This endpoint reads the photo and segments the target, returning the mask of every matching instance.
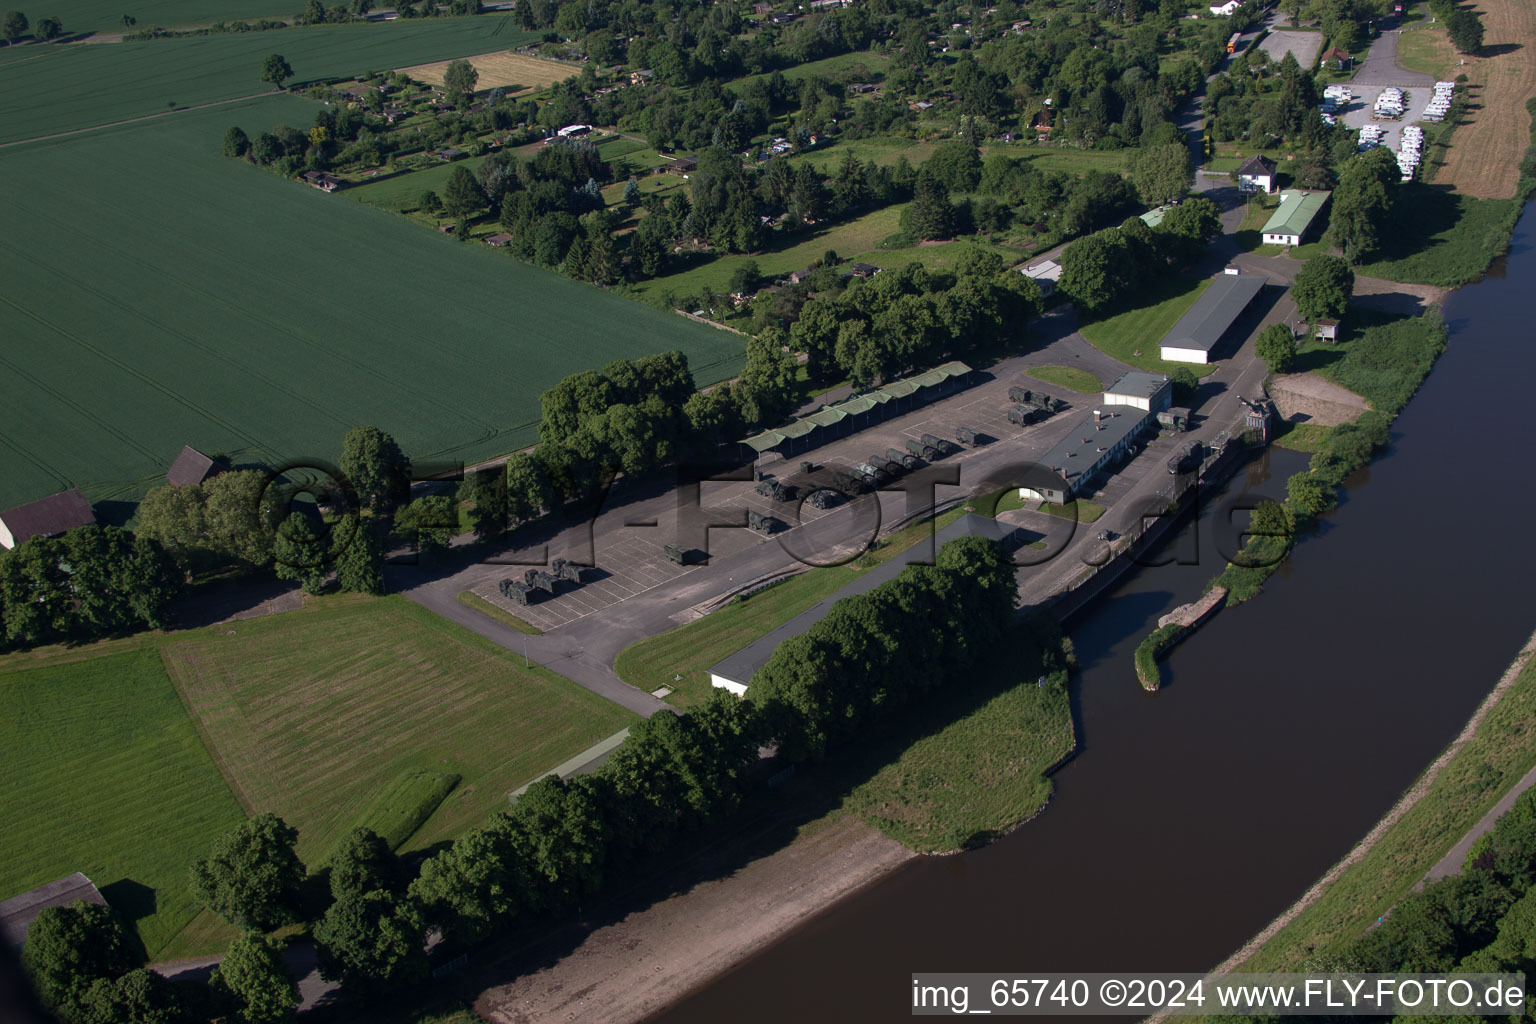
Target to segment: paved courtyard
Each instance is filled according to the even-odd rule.
[[[1316,31],[1303,31],[1273,30],[1257,46],[1277,63],[1282,60],[1287,51],[1292,53],[1303,70],[1311,68],[1322,46],[1323,33]]]

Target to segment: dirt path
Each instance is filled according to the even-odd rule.
[[[244,96],[181,107],[174,110],[130,118],[46,135],[0,143],[0,149],[41,141],[72,136],[96,131],[115,126],[173,116],[189,111],[225,105],[274,94],[282,90],[273,90]]]
[[[546,965],[484,992],[475,1005],[476,1013],[497,1024],[579,1020],[591,1024],[634,1022],[675,1002],[701,984],[747,958],[802,921],[917,856],[899,844],[849,817],[719,878],[708,880],[565,944],[542,961],[538,950],[519,958]]]
[[[1477,0],[1473,7],[1482,15],[1485,32],[1483,55],[1466,58],[1467,66],[1454,69],[1467,75],[1478,88],[1474,105],[1479,105],[1455,131],[1443,166],[1436,175],[1435,182],[1453,184],[1459,191],[1481,198],[1512,198],[1519,179],[1518,165],[1530,139],[1531,119],[1525,105],[1536,93],[1536,5],[1527,0]]]
[[[1283,417],[1290,421],[1301,415],[1308,422],[1329,426],[1352,422],[1369,409],[1369,405],[1361,396],[1313,372],[1278,377],[1269,384],[1270,393]]]
[[[1282,929],[1318,900],[1347,869],[1360,861],[1387,832],[1425,796],[1445,767],[1475,734],[1489,712],[1510,688],[1531,657],[1536,654],[1536,633],[1533,633],[1515,659],[1454,740],[1430,766],[1379,823],[1342,859],[1336,864],[1294,904],[1233,955],[1215,968],[1214,973],[1229,973],[1251,957]]]

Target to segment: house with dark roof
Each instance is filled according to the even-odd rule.
[[[1216,277],[1209,287],[1160,342],[1160,358],[1167,361],[1203,364],[1210,362],[1212,353],[1232,325],[1261,292],[1268,279],[1262,275],[1238,273],[1235,267]]]
[[[0,547],[11,549],[33,537],[39,536],[46,537],[58,535],[76,527],[95,524],[94,511],[79,489],[70,489],[0,513]]]
[[[1238,168],[1238,180],[1240,191],[1273,193],[1276,188],[1276,165],[1274,161],[1262,155],[1255,155]]]
[[[69,906],[78,901],[104,906],[106,902],[94,884],[83,873],[77,872],[68,877],[46,884],[0,903],[0,941],[18,954],[25,942],[30,925],[44,909],[57,906]]]
[[[312,170],[304,173],[302,177],[306,183],[327,193],[335,191],[343,185],[343,181],[325,172]]]
[[[200,484],[209,478],[223,471],[224,467],[210,457],[190,446],[185,446],[165,475],[170,485],[178,487],[191,484]]]
[[[880,272],[882,268],[867,263],[859,262],[855,262],[850,265],[849,270],[851,276],[862,278],[869,278]]]
[[[838,600],[867,592],[895,578],[908,564],[932,564],[938,551],[950,540],[967,536],[979,536],[1003,544],[1005,548],[1020,539],[1020,531],[982,516],[967,514],[939,531],[931,544],[921,542],[874,568],[861,573],[851,582],[816,605],[710,668],[711,685],[739,695],[745,694],[752,678],[770,659],[780,643],[806,632],[827,615]]]
[[[513,240],[513,236],[510,233],[503,232],[487,236],[484,240],[485,244],[491,247],[502,247]]]
[[[681,174],[685,177],[697,168],[698,160],[696,157],[688,156],[682,156],[673,160],[669,169],[674,172]]]

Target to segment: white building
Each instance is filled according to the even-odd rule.
[[[1209,9],[1213,16],[1229,16],[1236,12],[1243,4],[1239,0],[1228,0],[1224,3],[1219,5],[1211,5]]]
[[[1037,283],[1042,297],[1049,297],[1056,291],[1062,271],[1061,265],[1056,260],[1047,260],[1042,263],[1021,268],[1020,272]]]

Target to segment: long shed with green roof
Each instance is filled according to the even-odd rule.
[[[1266,244],[1297,246],[1310,234],[1319,215],[1326,205],[1331,195],[1328,191],[1283,190],[1280,194],[1282,202],[1262,229],[1262,241]]]

